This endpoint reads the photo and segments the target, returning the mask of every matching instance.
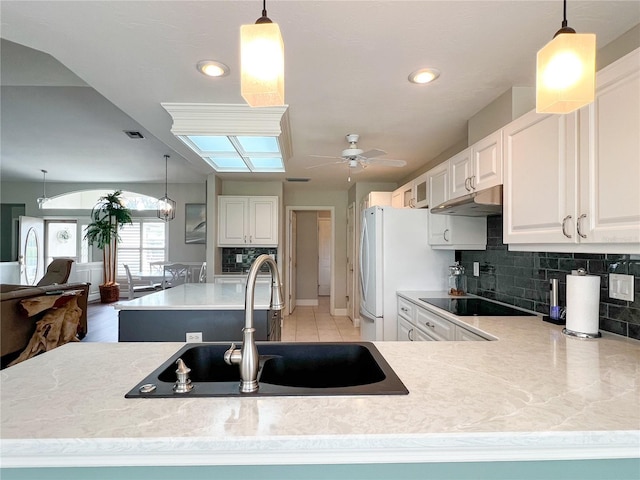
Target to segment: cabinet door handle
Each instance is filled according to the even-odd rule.
[[[563,235],[567,238],[572,238],[572,236],[567,233],[566,230],[566,222],[572,218],[571,215],[568,215],[563,219],[562,224],[562,231]]]
[[[470,191],[470,179],[468,176],[465,180],[465,189],[468,191]]]
[[[411,328],[408,332],[407,334],[410,341],[414,341],[413,336],[412,338],[413,328]]]
[[[409,202],[410,209],[411,208],[415,208],[415,202],[413,198],[411,198]]]
[[[427,322],[426,320],[425,325],[430,328],[435,329],[435,324],[432,323],[428,321]]]
[[[447,234],[449,231],[449,229],[445,229],[443,233],[443,237],[446,242],[449,242],[449,238],[447,238]]]
[[[243,236],[244,240],[243,240],[245,244],[247,243],[247,239],[246,235]]]
[[[250,234],[249,241],[251,244],[252,242],[252,237]]]
[[[580,224],[581,226],[581,220],[587,216],[586,214],[581,214],[583,215],[580,215],[576,223],[577,232],[580,237],[583,238],[587,238],[587,235],[581,233]]]
[[[409,312],[409,309],[405,307],[401,307],[401,311],[405,312]]]
[[[474,174],[471,178],[470,176],[470,186],[472,191],[474,191],[476,189],[475,184],[475,176]]]

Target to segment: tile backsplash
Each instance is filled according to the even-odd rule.
[[[487,223],[487,251],[456,251],[456,258],[465,268],[468,292],[545,314],[549,313],[549,280],[555,278],[559,279],[559,297],[561,306],[565,307],[566,291],[566,275],[579,268],[584,268],[588,274],[601,276],[600,303],[600,329],[640,340],[640,257],[635,255],[615,254],[552,253],[548,252],[511,252],[503,242],[502,216],[490,216]],[[635,294],[633,303],[609,298],[608,285],[608,273],[634,275]],[[480,276],[473,277],[473,262],[480,262]]]
[[[273,255],[277,262],[277,248],[258,248],[252,247],[240,248],[222,248],[222,273],[247,273],[255,258],[262,254]],[[260,270],[268,272],[268,267],[264,264]]]

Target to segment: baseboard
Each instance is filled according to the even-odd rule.
[[[316,299],[296,299],[296,306],[318,306],[318,300]]]
[[[334,315],[337,316],[347,316],[347,309],[345,308],[339,308],[341,309],[336,308],[334,311]]]

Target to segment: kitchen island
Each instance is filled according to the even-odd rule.
[[[58,467],[85,467],[124,466],[119,472],[142,478],[164,478],[162,471],[197,479],[235,474],[257,478],[454,478],[513,478],[515,471],[518,478],[636,478],[640,467],[640,342],[606,333],[600,339],[586,340],[564,337],[561,327],[544,322],[538,317],[474,317],[472,324],[498,340],[469,342],[378,342],[374,343],[409,390],[406,396],[357,396],[125,399],[124,394],[183,345],[178,343],[69,344],[1,372],[1,457],[4,478],[28,478],[24,472],[44,478]],[[66,478],[86,478],[90,470],[64,468]]]
[[[242,329],[245,322],[245,283],[186,283],[132,300],[115,303],[119,319],[118,338],[120,342],[142,341],[179,342],[187,340],[189,335],[199,334],[202,341],[242,341]],[[271,282],[262,280],[256,283],[254,302],[254,321],[256,340],[280,340],[280,313],[270,310]]]

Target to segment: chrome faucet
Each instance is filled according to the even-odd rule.
[[[228,365],[238,364],[240,369],[240,392],[249,393],[257,391],[259,387],[257,379],[259,366],[259,354],[255,343],[254,313],[254,295],[257,276],[262,265],[266,263],[269,268],[272,283],[270,305],[270,310],[282,310],[284,306],[281,284],[276,263],[269,255],[264,254],[257,257],[251,266],[247,277],[245,293],[245,326],[243,330],[243,343],[241,349],[237,349],[234,342],[224,354],[224,360]]]

